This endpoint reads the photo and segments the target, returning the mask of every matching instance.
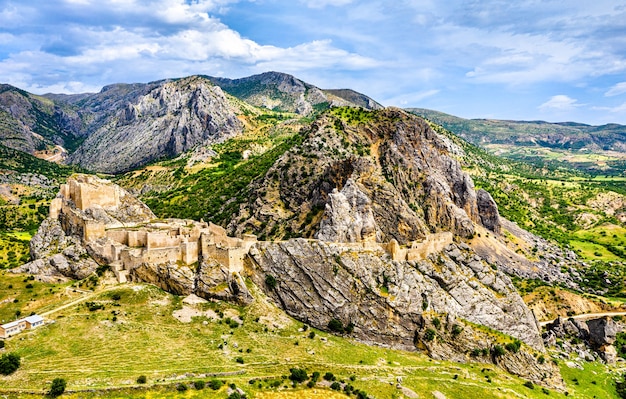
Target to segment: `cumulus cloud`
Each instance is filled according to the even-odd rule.
[[[566,95],[554,95],[547,101],[539,106],[539,109],[543,111],[570,111],[575,109],[581,106],[576,99],[574,99]]]

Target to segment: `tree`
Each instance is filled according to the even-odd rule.
[[[274,289],[277,286],[277,282],[275,278],[271,275],[266,275],[265,282],[270,289]]]
[[[144,375],[142,375],[138,377],[136,381],[137,381],[137,383],[141,384],[145,384],[147,381],[147,377]]]
[[[301,383],[307,380],[308,378],[307,372],[305,370],[297,368],[293,368],[289,371],[291,371],[291,376],[290,374],[289,379],[295,382],[300,383]]]
[[[16,371],[19,367],[21,361],[20,356],[14,353],[9,353],[7,354],[3,354],[0,358],[0,374],[7,375],[11,374]]]
[[[61,395],[65,392],[66,384],[66,380],[62,378],[55,378],[52,382],[50,389],[48,393],[48,396],[53,397],[57,397]]]

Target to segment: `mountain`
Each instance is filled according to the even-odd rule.
[[[566,162],[571,166],[582,170],[621,173],[626,159],[626,126],[615,124],[595,126],[572,122],[552,123],[541,121],[518,121],[483,119],[466,119],[427,109],[411,108],[409,111],[442,126],[473,144],[484,147],[492,153],[508,158],[536,162],[558,166],[558,162]],[[600,162],[595,155],[602,155]]]
[[[348,105],[359,106],[369,109],[382,109],[381,105],[365,95],[347,89],[331,90],[324,90],[302,81],[290,75],[278,72],[268,72],[261,74],[239,79],[232,79],[207,77],[210,81],[219,86],[228,93],[253,105],[279,111],[293,112],[302,115],[308,115],[317,110],[325,109],[331,106],[344,106]]]
[[[219,143],[244,131],[244,124],[240,119],[251,112],[250,105],[304,115],[309,115],[335,105],[363,106],[368,109],[378,109],[383,107],[366,96],[350,90],[322,90],[287,74],[270,72],[237,80],[198,76],[158,81],[145,84],[115,84],[104,87],[99,93],[70,95],[52,94],[37,96],[8,85],[0,85],[0,144],[53,161],[65,161],[93,171],[108,173],[120,173],[162,159],[172,158],[195,147]]]
[[[31,94],[9,85],[3,84],[0,87],[0,143],[8,147],[32,154],[42,154],[43,158],[45,150],[51,150],[57,145],[71,151],[81,143],[81,121],[77,114],[72,109],[56,103],[44,97]]]
[[[69,162],[80,165],[87,169],[109,173],[117,173],[141,166],[158,159],[171,158],[196,146],[218,143],[242,132],[243,125],[237,117],[237,112],[220,89],[199,76],[171,81],[165,81],[150,85],[140,85],[135,90],[127,86],[106,88],[100,94],[81,101],[81,107],[86,108],[94,119],[91,125],[93,130],[83,144],[69,158]]]

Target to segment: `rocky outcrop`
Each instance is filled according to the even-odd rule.
[[[474,233],[474,226],[481,223],[473,181],[461,168],[453,154],[463,151],[453,143],[432,130],[424,120],[396,109],[367,112],[355,109],[339,109],[319,118],[305,133],[303,142],[286,153],[274,164],[265,177],[252,185],[250,202],[244,205],[229,227],[230,231],[237,234],[250,230],[261,236],[276,238],[297,235],[335,240],[365,235],[367,239],[374,237],[379,242],[387,242],[395,239],[401,244],[423,239],[427,234],[442,231],[451,231],[463,237],[471,237]]]
[[[345,242],[380,241],[380,237],[381,233],[376,224],[372,209],[372,202],[356,185],[351,179],[348,179],[344,187],[340,192],[335,189],[329,196],[329,201],[326,205],[325,214],[320,224],[320,230],[318,234],[318,238],[323,241],[338,242]]]
[[[165,157],[173,157],[198,145],[221,142],[242,132],[243,125],[237,118],[235,111],[220,88],[212,85],[205,78],[191,77],[174,81],[164,81],[144,94],[146,87],[140,87],[141,95],[131,96],[128,102],[120,104],[110,115],[99,122],[99,126],[69,159],[71,163],[79,164],[87,169],[110,173],[119,173]]]
[[[55,277],[65,277],[73,279],[83,279],[97,270],[98,265],[88,254],[80,238],[69,235],[66,235],[58,219],[47,218],[43,221],[37,232],[33,237],[30,243],[31,262],[12,270],[13,272],[34,274],[44,278]]]
[[[559,349],[566,353],[576,353],[581,358],[585,360],[591,360],[599,358],[610,364],[615,363],[617,359],[617,350],[613,345],[616,339],[616,334],[624,330],[624,326],[609,317],[600,317],[602,318],[590,319],[585,322],[576,320],[572,318],[566,320],[558,318],[546,326],[546,331],[543,335],[543,339],[546,346],[557,347],[557,339],[561,341],[558,345]]]
[[[365,341],[406,349],[414,349],[415,332],[419,329],[419,320],[424,312],[453,315],[478,324],[482,324],[515,337],[538,349],[543,348],[534,317],[520,298],[508,277],[501,272],[495,271],[473,254],[469,248],[451,245],[439,255],[433,255],[422,261],[392,261],[386,253],[374,248],[369,250],[351,246],[299,239],[276,243],[259,243],[251,249],[246,271],[256,284],[260,286],[291,315],[316,327],[325,329],[333,318],[341,320],[344,325],[353,324],[355,337]],[[278,280],[276,288],[268,287],[264,280],[268,274]]]
[[[478,210],[482,224],[488,229],[497,234],[501,234],[501,228],[500,217],[497,206],[491,195],[486,191],[482,189],[477,191],[477,204]]]
[[[543,346],[534,317],[525,305],[506,275],[493,269],[473,253],[469,247],[452,244],[439,254],[432,254],[426,259],[418,261],[394,261],[381,248],[299,239],[276,243],[258,243],[251,249],[244,272],[271,298],[290,315],[317,328],[336,331],[339,324],[349,335],[363,342],[407,350],[423,349],[436,358],[469,361],[471,351],[481,345],[489,349],[498,343],[496,338],[474,327],[478,324],[506,333],[524,342],[531,348],[542,351]],[[502,365],[506,369],[539,383],[559,385],[558,370],[552,365],[541,365],[528,353],[534,351],[527,348],[519,354],[510,354],[503,358],[486,359]],[[427,336],[434,319],[438,320],[435,331],[442,329],[437,340]]]

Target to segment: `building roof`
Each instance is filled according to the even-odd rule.
[[[39,322],[43,322],[43,318],[41,316],[35,314],[27,317],[23,319],[31,324],[33,324]]]
[[[16,320],[18,321],[14,321],[4,324],[2,324],[1,327],[6,330],[7,329],[17,326],[19,324],[20,320]]]

